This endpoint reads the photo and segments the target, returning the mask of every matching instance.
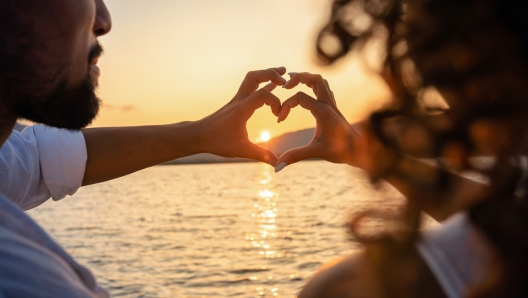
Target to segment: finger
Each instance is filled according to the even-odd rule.
[[[244,101],[244,108],[250,109],[251,113],[260,108],[264,105],[270,106],[273,114],[278,117],[281,109],[281,104],[280,99],[271,93],[271,92],[264,88],[263,88],[255,92]]]
[[[274,83],[270,83],[266,85],[261,89],[264,89],[270,92],[271,92],[278,86]]]
[[[313,74],[304,72],[305,73],[298,73],[294,74],[291,78],[283,87],[287,89],[293,88],[300,83],[304,84],[308,86],[313,90],[316,97],[319,101],[326,103],[330,103],[332,102],[330,90],[327,87],[322,76],[317,74]]]
[[[269,164],[274,167],[277,163],[278,157],[270,150],[262,147],[252,143],[250,143],[247,147],[246,149],[243,157],[263,162]]]
[[[303,92],[298,92],[293,96],[286,100],[282,105],[279,112],[278,117],[278,123],[282,122],[289,116],[290,110],[300,105],[305,109],[310,110],[317,119],[317,115],[320,114],[321,109],[325,109],[325,105],[319,102],[315,99],[308,95]]]
[[[283,66],[278,68],[272,68],[264,70],[254,71],[248,72],[241,85],[238,91],[233,100],[239,100],[243,99],[247,97],[257,90],[260,84],[266,82],[270,81],[277,85],[282,85],[287,81],[281,76],[287,71]]]
[[[282,66],[280,67],[270,68],[274,70],[282,76],[282,75],[286,74],[286,68]]]
[[[280,171],[286,167],[297,162],[309,159],[319,157],[318,154],[319,150],[314,146],[308,145],[307,146],[293,149],[288,151],[282,155],[280,157],[277,161],[275,168],[276,173]]]
[[[324,78],[324,82],[327,87],[328,91],[329,90],[331,96],[332,102],[335,104],[333,105],[337,105],[335,99],[334,94],[332,90],[329,85],[328,81],[325,79]]]
[[[337,105],[334,94],[329,85],[328,81],[325,79],[324,81],[330,93],[334,111],[344,119],[346,120],[346,119],[339,109],[338,110]]]

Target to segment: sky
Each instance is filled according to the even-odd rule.
[[[338,106],[349,121],[360,121],[373,109],[380,107],[386,101],[387,89],[378,77],[362,63],[358,56],[351,56],[330,67],[319,66],[315,61],[314,41],[318,31],[324,24],[329,12],[329,1],[317,0],[105,0],[112,15],[113,27],[109,34],[100,38],[106,52],[99,62],[101,73],[98,93],[104,104],[99,116],[93,123],[93,127],[165,124],[202,119],[225,105],[234,95],[247,71],[280,66],[285,66],[288,71],[320,73],[328,80],[335,94]],[[250,139],[257,140],[262,131],[267,131],[274,137],[284,133],[315,126],[315,121],[310,113],[299,108],[295,109],[286,121],[278,125],[269,108],[264,107],[256,112],[247,126]],[[298,91],[314,94],[306,86],[291,90],[279,89],[273,92],[283,101]]]

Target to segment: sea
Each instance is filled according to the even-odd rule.
[[[352,239],[347,227],[353,215],[370,210],[393,212],[401,207],[405,200],[396,191],[387,185],[373,186],[361,170],[320,161],[306,161],[289,166],[276,175],[272,167],[259,163],[157,166],[111,181],[82,188],[74,195],[57,202],[51,200],[29,212],[68,252],[93,272],[99,283],[107,289],[113,297],[295,297],[303,286],[322,264],[362,251],[361,245]]]

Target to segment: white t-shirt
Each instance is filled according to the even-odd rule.
[[[483,235],[473,226],[468,217],[467,213],[460,213],[453,216],[443,223],[443,225],[435,229],[423,233],[421,239],[417,244],[418,251],[436,278],[447,297],[454,298],[467,297],[468,290],[482,283],[487,276],[487,271],[491,264],[492,256],[492,249]]]
[[[86,144],[82,133],[53,128],[41,125],[26,127],[21,133],[14,131],[0,149],[0,192],[24,210],[28,210],[42,204],[50,198],[58,200],[75,193],[82,184],[84,176],[87,158]]]
[[[51,198],[58,200],[74,193],[81,186],[87,159],[86,146],[82,133],[65,131],[38,125],[24,129],[22,133],[14,132],[0,149],[0,297],[109,297],[108,293],[97,284],[94,277],[89,270],[79,264],[66,252],[35,222],[22,210],[36,207]]]

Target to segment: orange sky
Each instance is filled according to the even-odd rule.
[[[167,0],[105,0],[113,18],[113,28],[110,34],[100,39],[106,51],[99,64],[101,71],[99,94],[105,105],[93,126],[111,126],[161,124],[200,119],[215,111],[231,99],[247,71],[285,65],[289,71],[309,71],[323,74],[330,83],[343,114],[353,121],[361,119],[371,109],[379,106],[386,93],[385,87],[375,76],[367,75],[357,58],[351,57],[330,68],[317,66],[314,62],[314,37],[328,15],[327,0],[195,0],[183,1]],[[284,123],[278,124],[268,107],[256,112],[248,124],[249,137],[256,141],[263,130],[269,131],[272,137],[286,132],[315,126],[315,122],[310,113],[297,108]],[[283,101],[299,90],[285,90],[279,88],[274,93]],[[305,87],[300,90],[311,92]]]

